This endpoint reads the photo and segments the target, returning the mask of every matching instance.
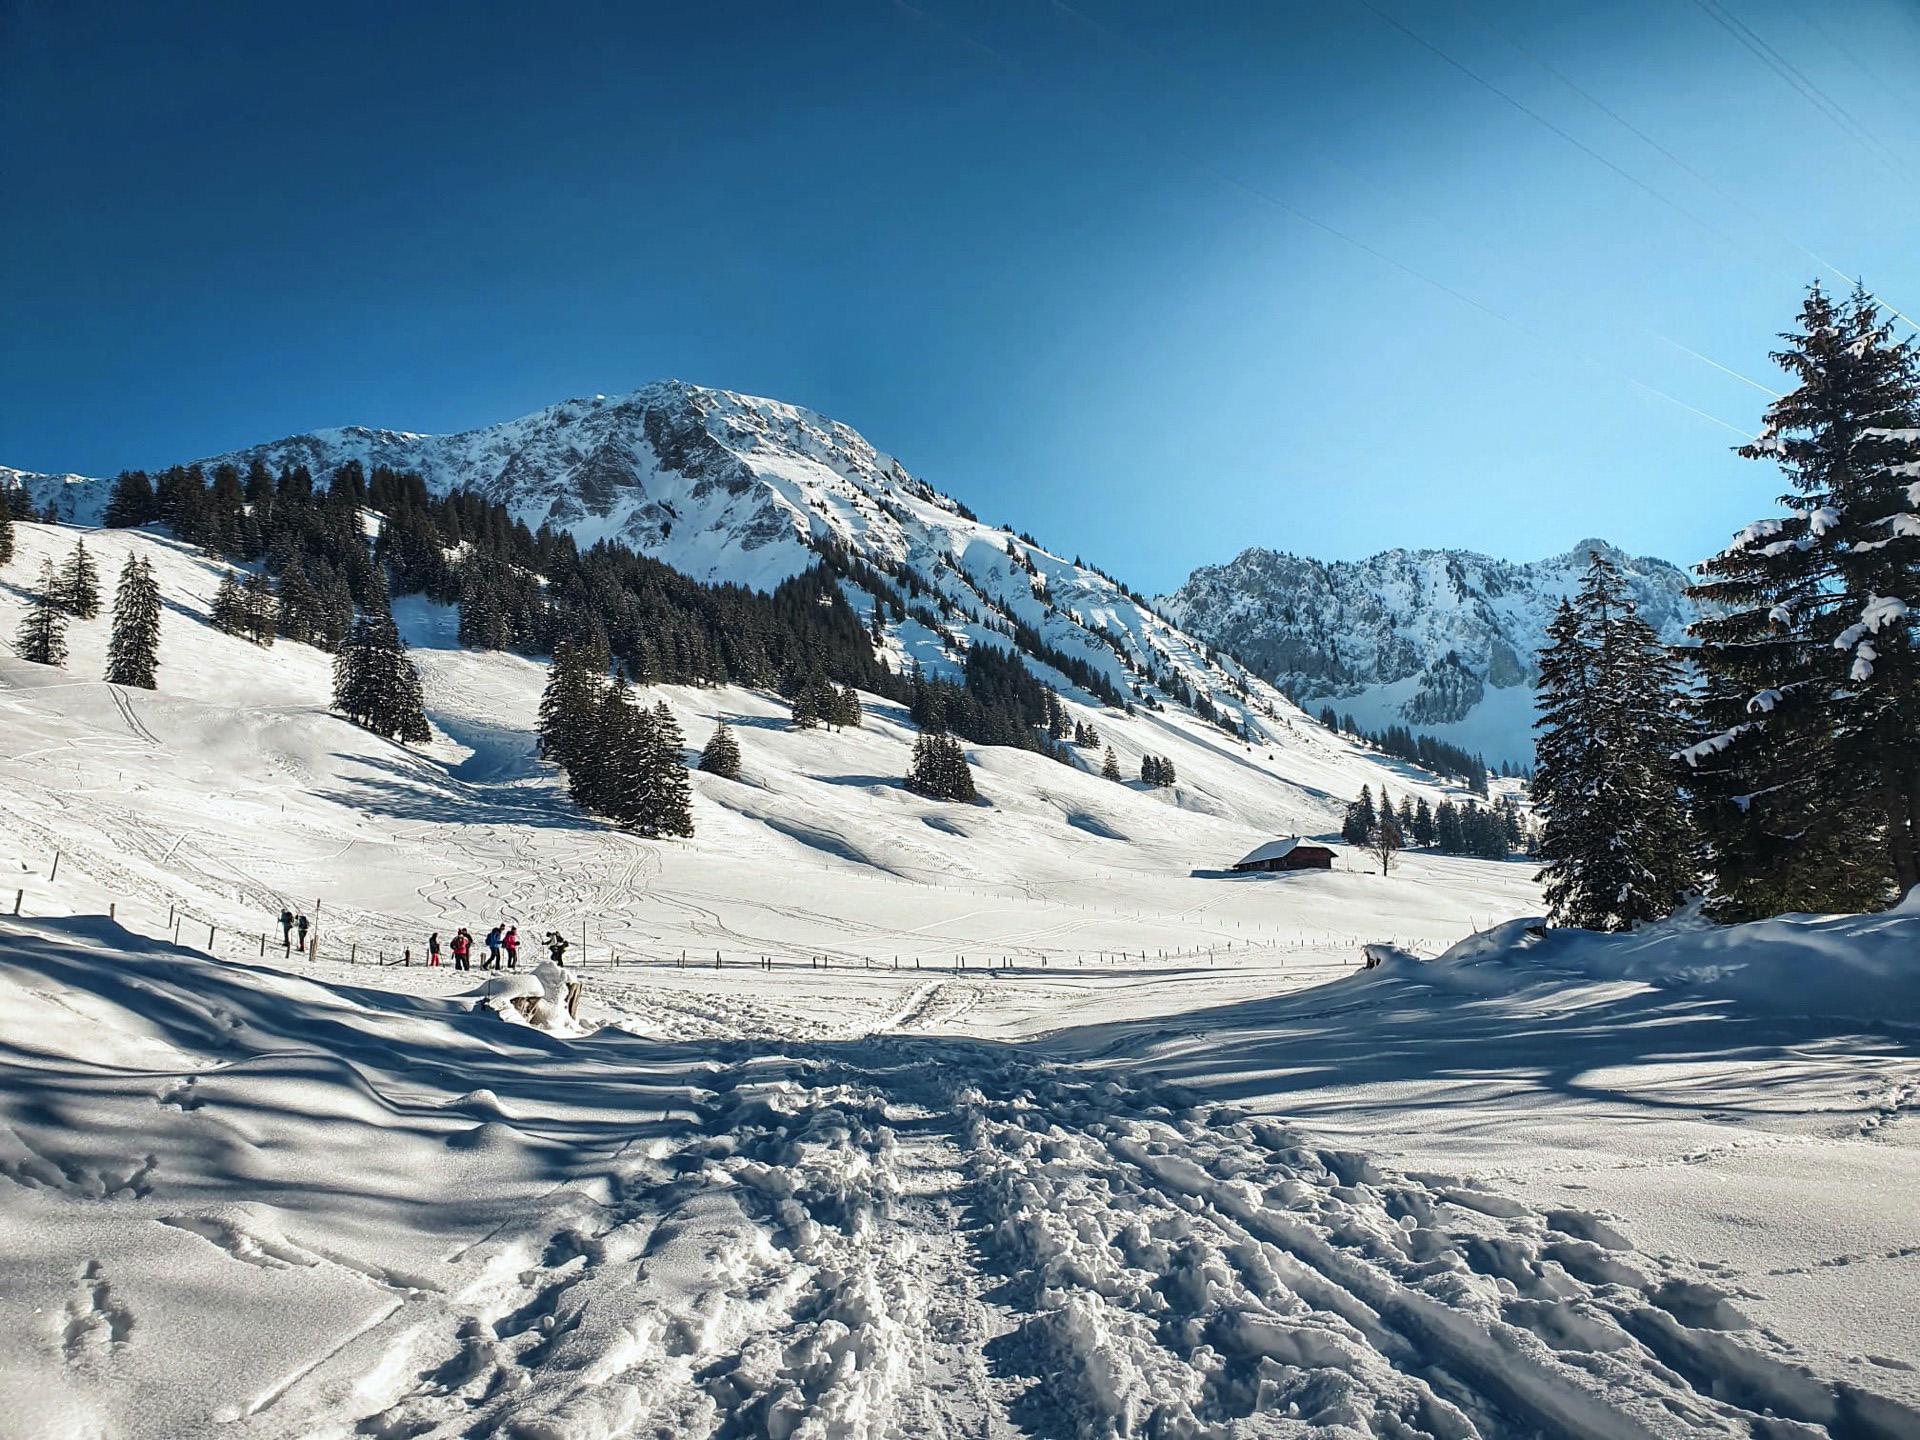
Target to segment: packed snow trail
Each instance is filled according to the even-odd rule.
[[[1920,1433],[1920,1412],[1802,1369],[1701,1275],[1639,1253],[1604,1220],[1573,1210],[1538,1211],[1457,1178],[1406,1176],[1267,1119],[1000,1044],[889,1034],[834,1041],[662,1045],[614,1030],[569,1043],[506,1022],[478,1004],[351,989],[196,959],[95,923],[5,928],[0,1288],[10,1332],[0,1385],[31,1373],[69,1405],[47,1434],[452,1437],[969,1437],[1564,1436],[1761,1435],[1883,1440]],[[212,1373],[177,1373],[187,1355],[220,1356]]]

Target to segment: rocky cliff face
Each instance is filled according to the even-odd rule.
[[[1530,563],[1515,563],[1455,550],[1393,550],[1356,562],[1322,562],[1262,549],[1249,549],[1227,565],[1197,569],[1180,590],[1159,604],[1189,634],[1229,650],[1312,710],[1329,703],[1373,729],[1400,722],[1481,751],[1492,761],[1529,759],[1534,653],[1545,643],[1545,628],[1560,600],[1573,594],[1593,552],[1599,551],[1623,569],[1642,615],[1664,638],[1680,642],[1689,615],[1683,571],[1660,559],[1628,556],[1605,541],[1588,539],[1561,555]]]

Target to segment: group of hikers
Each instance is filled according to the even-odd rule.
[[[483,942],[488,956],[478,964],[480,969],[517,969],[520,949],[516,925],[502,923],[496,926],[486,934]],[[468,928],[460,927],[445,948],[452,958],[453,967],[459,970],[471,970],[475,940]],[[554,964],[564,967],[569,940],[558,932],[548,932],[543,941]],[[441,966],[443,949],[440,933],[436,931],[429,936],[426,949],[428,966]]]
[[[479,962],[479,969],[517,969],[520,947],[516,924],[503,922],[494,926],[483,939],[487,957]],[[295,947],[306,953],[310,922],[307,916],[283,909],[279,918],[285,951],[290,955]],[[444,948],[451,957],[453,968],[464,971],[473,968],[473,954],[476,943],[469,929],[461,926]],[[570,943],[564,935],[552,930],[544,938],[543,942],[553,963],[565,967],[565,955]],[[443,964],[442,934],[435,930],[426,942],[426,965],[437,967]]]

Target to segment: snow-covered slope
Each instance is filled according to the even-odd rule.
[[[1179,783],[1153,790],[1012,748],[972,748],[983,805],[926,802],[903,788],[914,731],[901,706],[870,696],[861,729],[792,731],[780,697],[738,688],[657,687],[696,748],[721,718],[735,726],[745,756],[741,783],[694,775],[697,836],[689,845],[653,845],[578,817],[553,769],[534,760],[533,724],[546,667],[516,655],[456,649],[454,612],[410,598],[397,608],[422,670],[435,743],[416,753],[374,738],[330,714],[330,657],[302,644],[260,649],[205,624],[221,567],[159,533],[19,525],[19,555],[0,575],[0,635],[11,635],[39,564],[85,538],[109,587],[130,553],[151,558],[164,596],[159,691],[121,691],[101,684],[108,616],[72,624],[67,669],[27,665],[0,651],[0,827],[38,906],[162,918],[177,906],[239,945],[285,904],[324,907],[327,947],[417,948],[429,930],[509,911],[540,928],[585,917],[598,953],[713,949],[798,960],[825,950],[858,961],[950,957],[954,943],[1036,958],[1335,933],[1348,946],[1361,935],[1348,916],[1362,894],[1379,899],[1372,922],[1388,934],[1442,944],[1490,913],[1531,905],[1528,867],[1410,858],[1442,898],[1394,881],[1382,892],[1356,855],[1338,872],[1286,890],[1199,878],[1277,834],[1335,832],[1344,802],[1365,785],[1438,801],[1443,787],[1310,724],[1253,748],[1176,709],[1121,715],[1067,700],[1072,716],[1095,723],[1129,775],[1146,753],[1173,759]],[[945,917],[977,914],[984,903],[1000,919],[948,929]]]
[[[1231,1007],[1196,1009],[1180,981],[1141,976],[1168,1014],[1121,1024],[1098,992],[1060,1004],[1053,1032],[1017,1046],[978,1040],[932,984],[865,1023],[674,1045],[637,1032],[603,996],[643,1011],[653,987],[591,971],[583,1037],[561,1039],[498,1015],[488,976],[219,963],[99,919],[0,921],[0,1428],[20,1436],[346,1440],[353,1436],[869,1440],[1521,1439],[1902,1440],[1920,1431],[1912,1292],[1915,1062],[1896,1036],[1824,1017],[1803,989],[1741,972],[1840,964],[1910,1014],[1920,915],[1621,941],[1566,936],[1517,955],[1515,926],[1427,967],[1403,960],[1280,998],[1250,983]],[[756,996],[859,997],[862,971],[698,977],[719,1015],[749,1015]],[[980,986],[974,1014],[1013,1008],[1030,985],[1064,997],[1059,977],[1023,973]]]
[[[1313,711],[1324,703],[1353,714],[1369,731],[1400,723],[1454,742],[1495,762],[1530,763],[1534,659],[1557,604],[1574,593],[1591,554],[1598,551],[1621,568],[1642,615],[1668,642],[1681,643],[1689,613],[1683,571],[1660,559],[1629,556],[1601,540],[1588,539],[1557,556],[1524,565],[1457,550],[1391,550],[1357,562],[1322,562],[1254,547],[1226,565],[1201,568],[1160,605],[1186,631],[1233,653]]]

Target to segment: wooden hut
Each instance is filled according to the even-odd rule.
[[[1250,852],[1230,868],[1235,872],[1250,873],[1271,873],[1313,869],[1328,870],[1332,868],[1334,852],[1331,847],[1306,842],[1295,836],[1266,842]]]

